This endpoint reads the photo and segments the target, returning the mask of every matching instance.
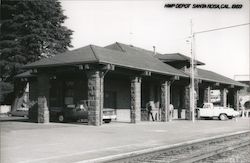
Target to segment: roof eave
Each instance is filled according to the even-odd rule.
[[[84,61],[82,62],[75,62],[67,63],[51,64],[35,65],[26,65],[21,68],[24,69],[28,69],[39,68],[52,67],[67,66],[73,66],[82,64],[95,63],[99,63],[99,61],[88,61],[84,62]]]

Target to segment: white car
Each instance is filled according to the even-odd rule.
[[[239,112],[234,110],[233,108],[218,106],[214,106],[213,103],[204,103],[202,108],[198,108],[198,116],[201,118],[213,118],[215,117],[220,119],[221,120],[231,119],[240,115],[240,113]]]
[[[117,117],[114,109],[107,108],[103,108],[103,120],[106,124],[107,123],[111,122],[111,120],[116,120]]]

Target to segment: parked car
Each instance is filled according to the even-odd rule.
[[[232,108],[220,106],[214,106],[213,103],[204,103],[202,108],[198,108],[198,116],[201,118],[213,118],[215,117],[221,119],[219,120],[233,119],[231,118],[236,117],[240,115],[241,114],[237,111],[236,111]]]
[[[50,116],[51,120],[62,122],[69,121],[75,121],[80,120],[87,121],[88,119],[88,108],[82,104],[78,104],[77,106],[73,105],[69,105],[65,107],[50,107]],[[116,119],[115,109],[105,109],[104,107],[103,112],[103,121],[106,123],[110,123],[112,119]]]
[[[13,111],[8,112],[8,116],[12,116],[23,117],[27,118],[28,117],[28,113],[29,109],[27,108],[18,108],[15,110],[11,110]]]
[[[110,121],[113,120],[117,119],[116,112],[115,114],[115,109],[107,108],[103,108],[103,121],[106,123],[112,122]]]

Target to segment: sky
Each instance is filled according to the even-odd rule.
[[[157,0],[116,0],[102,0],[98,1],[74,0],[61,0],[64,13],[68,18],[64,23],[68,28],[74,31],[72,38],[73,49],[85,46],[91,44],[102,46],[118,42],[129,44],[150,50],[153,50],[153,46],[156,46],[156,51],[163,54],[172,53],[181,53],[190,57],[191,53],[190,38],[191,30],[195,32],[242,24],[249,23],[249,0]],[[207,65],[199,67],[201,68],[213,71],[234,79],[235,75],[249,75],[250,68],[249,64],[250,60],[249,55],[249,25],[204,33],[196,34],[193,45],[193,52],[196,58]],[[194,9],[190,8],[186,9],[168,8],[164,8],[165,3],[186,3],[195,4],[199,3],[212,4],[241,4],[244,6],[240,9]]]

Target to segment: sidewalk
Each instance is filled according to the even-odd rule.
[[[58,123],[42,124],[38,124],[26,122],[20,122],[12,121],[0,122],[1,126],[1,163],[32,162],[39,162],[54,163],[58,162],[62,163],[75,162],[94,159],[114,155],[166,145],[174,144],[197,139],[241,131],[248,130],[250,129],[250,119],[239,119],[238,121],[232,120],[225,121],[211,120],[200,120],[193,123],[191,121],[177,120],[168,123],[158,122],[142,122],[138,124],[118,123],[105,124],[100,127],[90,126],[79,124],[62,124]]]

